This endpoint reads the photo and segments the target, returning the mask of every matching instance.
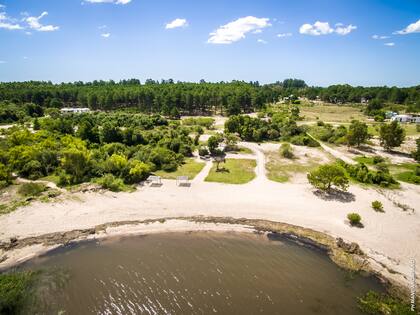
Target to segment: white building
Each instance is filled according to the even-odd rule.
[[[420,115],[418,115],[414,114],[414,115],[405,114],[403,115],[396,115],[392,117],[391,116],[391,121],[396,121],[402,123],[419,123],[420,125]]]
[[[90,109],[88,108],[62,108],[61,111],[63,113],[86,113],[90,112]]]

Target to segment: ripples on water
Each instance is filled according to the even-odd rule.
[[[87,243],[71,249],[61,250],[32,262],[24,268],[64,268],[69,271],[70,279],[65,287],[53,293],[54,304],[50,304],[49,312],[56,314],[61,309],[67,314],[262,314],[360,314],[356,307],[355,298],[370,289],[380,290],[379,285],[371,279],[357,277],[349,281],[345,272],[337,267],[322,253],[287,242],[267,240],[267,236],[227,234],[192,233],[188,234],[164,234],[129,238],[98,243]]]

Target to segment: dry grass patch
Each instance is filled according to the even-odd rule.
[[[364,115],[362,111],[362,107],[358,106],[338,105],[327,105],[323,104],[324,105],[300,106],[301,116],[304,116],[306,121],[313,121],[320,120],[326,122],[335,122],[342,123],[346,122],[350,123],[352,120],[356,119],[360,121],[367,121],[367,116]]]
[[[283,157],[279,151],[271,151],[265,152],[267,160],[266,166],[267,176],[270,180],[283,183],[289,181],[294,176],[300,174],[304,174],[309,172],[322,164],[330,162],[331,160],[328,154],[319,148],[312,148],[293,146],[294,159],[290,159]]]

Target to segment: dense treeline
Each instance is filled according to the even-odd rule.
[[[237,114],[259,110],[267,103],[275,102],[283,97],[292,95],[305,97],[311,100],[317,99],[331,103],[354,103],[367,102],[373,111],[382,109],[386,104],[395,104],[408,105],[410,111],[420,111],[420,85],[408,88],[386,87],[353,87],[349,85],[334,85],[326,88],[318,87],[308,87],[304,80],[290,79],[272,84],[262,85],[257,82],[247,82],[240,81],[209,83],[202,80],[198,83],[176,82],[169,80],[156,81],[148,80],[143,83],[134,79],[117,82],[109,81],[78,82],[57,84],[36,81],[22,82],[0,83],[0,101],[6,101],[18,105],[30,103],[44,107],[59,108],[67,106],[82,107],[104,110],[132,107],[146,113],[159,113],[167,116],[172,115],[175,108],[180,113],[189,115],[214,113]]]
[[[377,108],[372,109],[380,109],[387,104],[395,104],[408,105],[410,111],[420,111],[420,85],[408,88],[386,87],[353,87],[349,85],[334,85],[326,88],[312,87],[301,89],[294,92],[298,95],[304,96],[311,100],[319,99],[325,102],[338,104],[343,103],[356,103],[365,102],[369,105],[373,100]]]
[[[134,107],[143,112],[170,115],[175,107],[180,112],[186,114],[199,114],[212,113],[237,114],[241,112],[251,112],[259,109],[267,103],[276,101],[279,97],[279,91],[266,86],[260,86],[258,82],[250,83],[235,81],[228,83],[208,83],[204,82],[196,83],[189,83],[179,82],[175,83],[171,80],[159,82],[149,80],[143,85],[137,80],[131,80],[118,83],[111,81],[95,81],[91,83],[80,82],[56,85],[48,82],[0,83],[0,101],[9,101],[16,104],[31,103],[45,107],[59,108],[66,106],[88,107],[92,109],[108,110],[127,107]]]

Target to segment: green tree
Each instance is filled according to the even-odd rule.
[[[0,189],[5,187],[9,185],[10,184],[12,179],[12,175],[10,171],[4,164],[0,162]]]
[[[334,186],[344,191],[348,189],[349,182],[343,170],[340,166],[333,164],[328,165],[322,165],[317,169],[309,173],[307,176],[309,183],[314,186],[314,187],[323,191],[329,192],[332,188]]]
[[[368,140],[369,136],[368,132],[368,128],[367,124],[356,120],[353,120],[349,128],[349,130],[347,134],[347,140],[349,145],[351,146],[355,146],[359,147],[362,143],[364,143]]]
[[[65,171],[70,177],[70,184],[76,184],[82,182],[86,174],[89,170],[90,162],[90,156],[88,150],[80,150],[75,148],[71,148],[62,152],[62,156],[61,163],[62,167]]]
[[[380,142],[383,147],[388,151],[395,147],[398,147],[404,142],[405,138],[405,130],[401,127],[397,121],[394,121],[389,124],[382,124],[380,128]]]
[[[220,136],[218,135],[213,135],[208,139],[207,144],[208,147],[210,152],[211,153],[213,154],[216,150],[219,145],[219,144],[222,140]]]

